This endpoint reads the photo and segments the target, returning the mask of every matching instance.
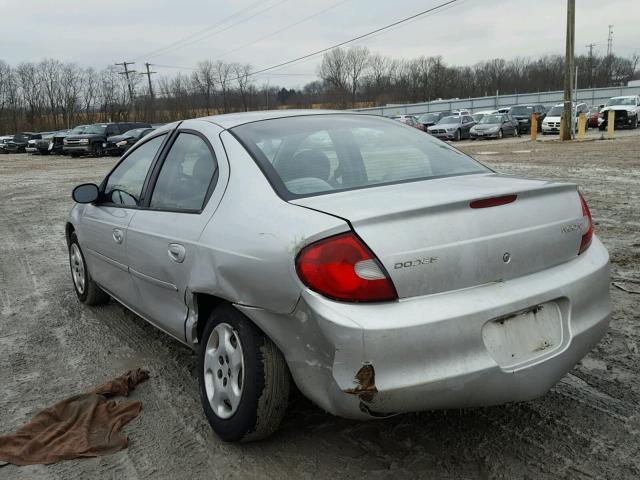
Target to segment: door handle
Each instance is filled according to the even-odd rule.
[[[168,255],[170,259],[177,263],[181,263],[184,261],[186,253],[184,246],[176,243],[168,244]]]
[[[124,236],[123,231],[117,228],[114,228],[112,233],[113,239],[116,243],[121,244],[123,240]]]

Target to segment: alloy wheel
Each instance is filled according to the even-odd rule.
[[[73,243],[70,250],[70,261],[73,281],[76,289],[80,295],[84,294],[86,286],[86,279],[84,261],[82,255],[78,246],[76,243]]]
[[[235,330],[227,323],[219,323],[213,330],[207,341],[204,357],[204,380],[206,396],[213,411],[219,418],[228,419],[236,412],[241,400],[244,380],[244,358],[239,336]]]

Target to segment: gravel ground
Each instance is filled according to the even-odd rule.
[[[386,420],[362,423],[340,419],[324,413],[298,394],[292,396],[290,408],[280,431],[265,442],[247,445],[223,444],[209,429],[199,403],[195,354],[115,303],[97,308],[82,307],[75,297],[68,270],[63,225],[72,203],[69,192],[77,183],[99,180],[116,161],[109,159],[0,155],[0,404],[0,434],[12,433],[42,407],[94,386],[133,367],[150,368],[152,378],[132,394],[144,404],[142,414],[124,429],[131,437],[130,448],[115,455],[64,462],[50,466],[0,467],[0,477],[5,479],[158,478],[389,478],[503,478],[640,479],[640,331],[639,296],[611,286],[614,309],[610,330],[602,342],[553,389],[537,401],[480,409],[403,415]],[[596,225],[596,232],[611,252],[613,281],[630,288],[640,288],[640,130],[621,133],[616,140],[564,144],[548,139],[536,143],[523,139],[459,143],[460,147],[499,171],[532,177],[568,180],[578,183],[588,199]]]

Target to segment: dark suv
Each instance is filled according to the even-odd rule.
[[[149,128],[151,124],[139,122],[128,122],[124,123],[100,123],[87,126],[81,134],[69,135],[64,138],[63,149],[63,153],[76,157],[85,154],[90,154],[96,157],[104,156],[105,152],[103,144],[106,143],[108,137],[121,134],[136,128]]]
[[[533,113],[537,113],[538,123],[537,131],[541,131],[542,122],[546,115],[546,110],[544,106],[539,104],[524,104],[522,105],[515,105],[510,108],[509,112],[518,123],[518,129],[520,133],[526,132],[530,132],[532,117]]]

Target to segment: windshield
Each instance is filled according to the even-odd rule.
[[[564,111],[564,106],[560,105],[556,106],[554,106],[549,112],[546,116],[554,117],[558,117],[562,115]]]
[[[515,106],[510,109],[510,113],[514,115],[530,115],[533,111],[533,107],[531,106]]]
[[[617,98],[613,98],[608,101],[607,100],[606,106],[627,105],[635,105],[635,99],[632,97],[619,97]]]
[[[437,177],[488,172],[489,170],[461,152],[415,129],[408,129],[386,119],[362,115],[312,115],[254,122],[236,127],[231,130],[250,152],[279,194],[285,198],[295,198],[350,189],[362,188],[384,184],[427,179]]]
[[[106,130],[107,126],[107,125],[94,124],[94,125],[87,126],[83,132],[81,133],[88,134],[104,134]]]
[[[77,126],[72,129],[69,133],[72,134],[79,134],[84,132],[87,127],[86,125],[80,125],[82,126]]]
[[[13,141],[22,143],[23,142],[27,142],[28,140],[28,136],[24,134],[15,134],[13,138]]]
[[[424,123],[435,122],[439,119],[439,114],[435,113],[430,113],[422,115],[418,118],[419,122]]]
[[[461,121],[461,117],[457,116],[446,116],[448,117],[443,117],[439,122],[438,120],[438,124],[447,124],[460,123]]]
[[[475,120],[473,121],[480,122],[486,115],[487,114],[480,113],[476,114],[473,114],[472,117]]]
[[[502,115],[486,115],[480,120],[479,124],[497,124],[502,123],[503,119]]]

